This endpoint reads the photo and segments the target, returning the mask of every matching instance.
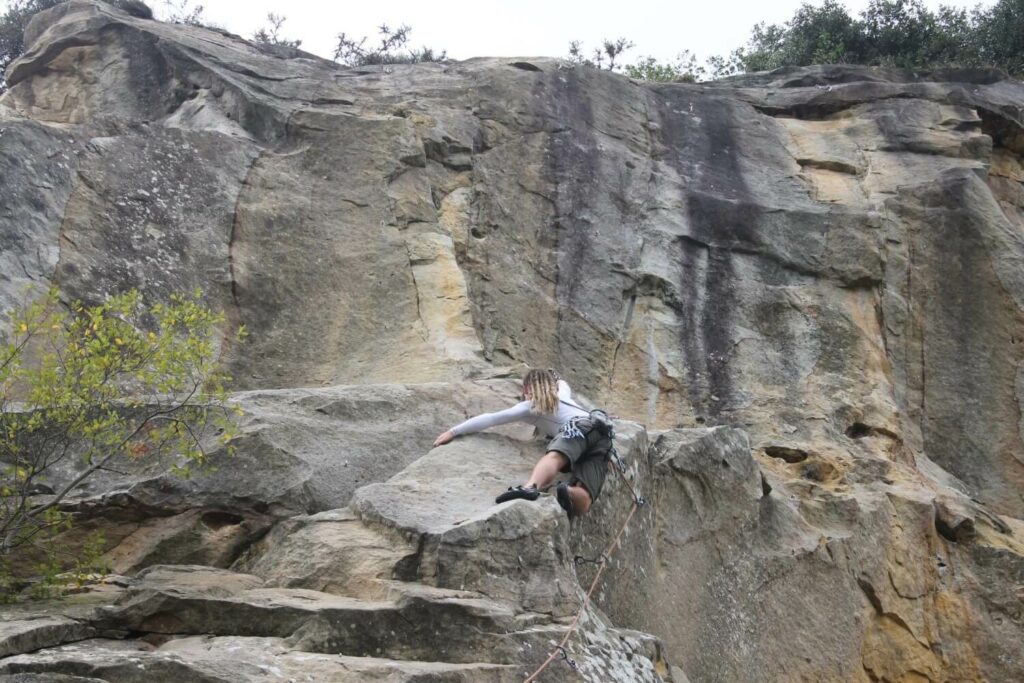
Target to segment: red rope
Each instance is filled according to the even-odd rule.
[[[629,522],[641,503],[641,499],[634,495],[634,504],[615,538],[609,546],[604,555],[605,561],[601,563],[580,608],[562,640],[552,651],[548,657],[535,672],[525,679],[523,683],[532,683],[550,664],[561,653],[564,657],[565,651],[564,647],[575,630],[588,604],[612,553],[618,545],[622,535]]]

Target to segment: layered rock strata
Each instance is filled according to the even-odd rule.
[[[223,536],[213,523],[185,532],[170,523],[121,540],[107,556],[116,567],[127,549],[135,551],[123,572],[79,595],[51,603],[31,603],[8,610],[0,641],[0,675],[66,675],[113,681],[262,681],[270,679],[305,681],[521,681],[540,665],[563,636],[584,599],[568,541],[569,523],[553,498],[494,506],[494,491],[529,472],[539,446],[522,429],[464,440],[426,454],[388,478],[356,488],[345,505],[313,514],[281,513],[274,528],[221,563],[187,564],[188,541],[212,547]],[[615,627],[603,612],[587,607],[568,647],[574,668],[559,659],[539,680],[622,681],[682,681],[682,674],[673,677],[660,641],[649,634]],[[337,390],[286,392],[275,397],[280,404],[306,403],[310,413],[347,403],[369,413],[380,410],[381,401],[339,398]],[[200,491],[215,488],[225,475],[240,475],[251,463],[225,460],[219,473],[190,482]],[[141,480],[119,495],[141,506],[153,481]],[[252,507],[272,507],[269,489],[251,490]],[[346,453],[355,475],[376,453]],[[640,456],[641,441],[621,440],[626,456]],[[138,553],[136,536],[150,541],[150,554]],[[220,501],[220,509],[240,510],[244,503]],[[267,393],[255,393],[240,400],[267,402]],[[103,502],[88,498],[77,505],[103,507]],[[242,526],[245,521],[221,519],[224,526]],[[313,509],[339,503],[325,500],[310,504]],[[416,406],[422,423],[427,401]]]

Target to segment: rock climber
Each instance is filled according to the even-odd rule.
[[[570,478],[556,487],[556,500],[570,518],[587,512],[600,493],[604,482],[613,445],[613,433],[610,421],[602,411],[587,411],[573,401],[571,387],[552,369],[530,369],[522,380],[522,401],[505,410],[475,416],[438,435],[434,447],[448,443],[458,436],[513,422],[528,422],[550,438],[545,455],[536,464],[528,481],[523,485],[511,487],[496,498],[496,504],[516,499],[536,500],[554,481],[559,473],[570,473]]]

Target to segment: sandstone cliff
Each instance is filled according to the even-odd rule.
[[[571,650],[579,671],[558,662],[549,679],[739,681],[1024,681],[1024,417],[1024,85],[981,70],[919,73],[847,67],[783,70],[700,85],[652,85],[550,59],[477,59],[459,63],[348,69],[298,51],[259,49],[227,33],[132,18],[96,1],[74,0],[34,18],[0,104],[0,305],[6,309],[32,286],[58,285],[67,297],[89,300],[132,286],[154,296],[197,287],[252,334],[245,346],[222,345],[246,411],[238,455],[211,475],[176,481],[156,462],[124,479],[96,480],[72,503],[82,519],[69,544],[94,527],[104,529],[117,579],[72,601],[7,610],[0,641],[0,675],[68,676],[62,680],[515,681],[545,657],[574,612],[594,569],[572,558],[599,554],[630,508],[628,490],[616,480],[589,518],[570,527],[552,500],[493,507],[493,494],[524,473],[543,445],[518,428],[469,437],[428,453],[432,436],[467,414],[504,405],[516,395],[508,376],[524,364],[557,366],[580,391],[618,414],[629,480],[648,497],[613,558]]]

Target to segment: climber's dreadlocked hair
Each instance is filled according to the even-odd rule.
[[[559,377],[555,371],[550,369],[530,369],[523,378],[524,392],[528,390],[534,409],[543,414],[555,414],[559,402],[557,384]]]

